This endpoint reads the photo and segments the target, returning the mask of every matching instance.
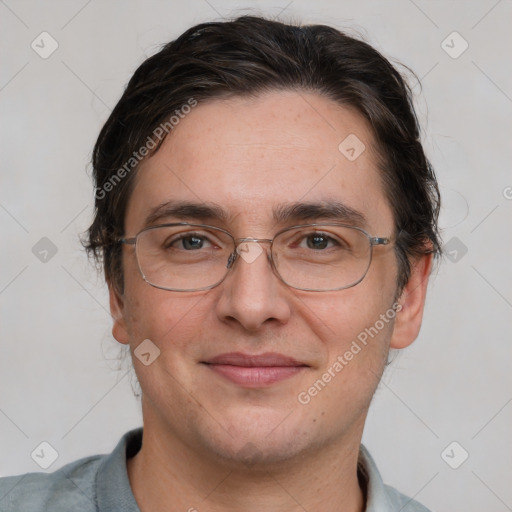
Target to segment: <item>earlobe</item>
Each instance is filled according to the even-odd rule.
[[[113,321],[112,333],[115,339],[120,343],[125,344],[129,344],[128,330],[127,332],[124,316],[124,306],[123,299],[119,292],[115,289],[114,285],[110,283],[108,286],[109,290],[109,295],[110,309]]]
[[[403,290],[398,302],[401,308],[396,317],[393,334],[391,340],[390,347],[397,349],[407,348],[417,337],[421,326],[426,295],[429,277],[432,266],[433,254],[428,254],[420,257],[411,263],[411,274],[409,280]]]

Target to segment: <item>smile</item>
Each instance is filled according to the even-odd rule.
[[[264,387],[284,380],[294,376],[308,368],[310,366],[283,355],[275,353],[267,353],[259,355],[249,355],[241,353],[227,353],[215,357],[203,363],[208,366],[207,367],[219,375],[228,380],[243,387],[252,388]]]

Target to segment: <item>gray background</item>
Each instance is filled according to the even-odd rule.
[[[105,286],[87,261],[78,239],[90,222],[93,199],[88,163],[96,136],[135,68],[159,46],[195,23],[248,12],[334,25],[365,38],[389,57],[403,62],[418,74],[422,87],[412,78],[427,151],[437,171],[444,199],[441,223],[448,253],[431,282],[422,333],[410,349],[401,352],[387,371],[374,399],[363,439],[377,461],[385,481],[437,511],[512,511],[511,374],[512,287],[510,222],[512,207],[511,151],[512,77],[510,60],[512,5],[510,0],[470,1],[328,1],[280,0],[242,3],[219,0],[192,0],[180,2],[92,1],[47,2],[0,0],[1,63],[0,90],[1,148],[0,224],[1,228],[0,303],[0,475],[40,470],[30,455],[45,440],[59,453],[49,472],[81,456],[110,452],[124,432],[141,424],[136,386],[126,364],[119,362],[119,345],[113,340]],[[30,46],[34,40],[39,52],[50,50],[51,41],[42,32],[46,31],[58,42],[58,49],[45,60]],[[466,450],[469,458],[455,470],[462,460]]]

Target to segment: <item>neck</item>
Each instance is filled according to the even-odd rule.
[[[243,510],[247,512],[259,512],[263,510],[271,512],[318,512],[327,510],[347,512],[363,512],[365,508],[365,497],[359,485],[357,470],[360,435],[350,442],[336,442],[314,450],[309,454],[302,454],[278,464],[267,465],[236,462],[222,459],[214,454],[204,453],[196,447],[188,446],[156,421],[147,421],[145,416],[142,447],[136,456],[127,461],[128,474],[132,490],[141,512],[233,512]]]

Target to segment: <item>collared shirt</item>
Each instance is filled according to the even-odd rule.
[[[111,454],[86,457],[68,464],[53,473],[28,473],[23,475],[0,478],[0,512],[140,512],[129,483],[126,462],[138,452],[142,444],[142,427],[126,433]],[[384,484],[375,463],[365,447],[361,444],[359,456],[359,474],[365,482],[367,503],[366,512],[430,512],[424,506]]]

